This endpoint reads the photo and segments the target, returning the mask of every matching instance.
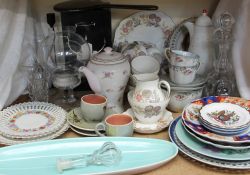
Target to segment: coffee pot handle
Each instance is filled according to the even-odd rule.
[[[169,63],[171,63],[171,49],[170,48],[166,48],[164,51],[164,55],[168,62]]]
[[[161,90],[161,86],[163,83],[164,87],[165,88],[167,89],[167,93],[166,98],[169,99],[170,98],[170,94],[171,90],[170,86],[168,82],[164,80],[159,81],[159,84],[158,85]]]

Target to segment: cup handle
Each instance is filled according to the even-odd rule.
[[[102,137],[105,137],[105,135],[101,133],[100,132],[99,130],[101,129],[106,130],[106,127],[104,123],[98,123],[95,127],[95,133]]]
[[[200,67],[200,61],[197,61],[196,69],[196,73],[199,69]]]
[[[168,82],[164,80],[159,81],[159,84],[158,85],[161,90],[161,86],[162,84],[165,85],[165,89],[166,87],[168,94],[167,92],[166,98],[169,99],[170,98],[170,94],[171,90],[170,86]]]
[[[164,55],[168,62],[171,63],[170,58],[171,58],[170,53],[171,53],[171,49],[170,48],[166,48],[164,52]]]

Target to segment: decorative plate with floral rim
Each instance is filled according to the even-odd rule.
[[[250,109],[250,101],[237,97],[216,96],[208,96],[210,97],[205,97],[194,101],[185,107],[182,114],[182,120],[186,127],[187,126],[193,132],[197,134],[202,137],[203,137],[219,142],[229,143],[233,144],[244,143],[250,143],[250,128],[246,130],[246,131],[239,135],[233,136],[225,136],[214,133],[205,128],[200,122],[199,118],[200,116],[200,109],[204,106],[208,104],[215,103],[229,103],[236,104],[248,110],[249,113]]]
[[[24,138],[13,138],[5,137],[1,135],[0,136],[0,144],[8,145],[12,145],[19,144],[28,143],[37,141],[50,140],[56,138],[60,136],[68,130],[69,126],[69,125],[65,120],[65,122],[60,129],[54,132],[53,132],[50,134],[44,136],[32,138],[22,139]]]
[[[168,46],[168,41],[173,29],[175,25],[172,19],[168,16],[162,12],[158,11],[143,11],[134,14],[127,18],[122,21],[117,28],[115,34],[113,47],[117,50],[120,50],[123,46],[127,44],[132,43],[135,41],[141,41],[145,43],[152,44],[163,53],[165,48]]]
[[[25,103],[22,103],[15,105],[9,107],[0,112],[0,118],[1,116],[0,125],[0,132],[3,136],[11,138],[21,138],[28,139],[41,137],[52,133],[60,129],[64,124],[66,120],[66,111],[60,107],[53,104],[42,102],[29,102]]]

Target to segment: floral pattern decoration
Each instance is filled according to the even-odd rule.
[[[137,27],[137,26],[142,25],[158,27],[161,27],[160,22],[163,20],[159,16],[153,13],[149,14],[143,14],[138,17],[135,17],[129,20],[124,24],[122,25],[122,29],[120,34],[121,36],[125,36],[127,35]],[[167,40],[171,34],[172,33],[170,28],[167,26],[165,26],[162,30],[165,36],[164,36]]]
[[[136,106],[133,108],[135,113],[139,113],[138,114],[142,113],[144,114],[144,118],[151,118],[151,117],[159,115],[161,111],[161,106],[157,106],[150,105],[146,106],[145,108],[143,108]]]
[[[208,116],[215,120],[224,125],[229,126],[238,122],[240,118],[241,117],[234,112],[236,111],[223,110],[219,110],[221,111],[214,111],[210,113],[207,113]]]
[[[33,110],[29,111],[21,112],[21,111],[16,114],[17,115],[12,116],[8,123],[9,129],[10,127],[13,131],[20,132],[28,132],[26,133],[30,132],[39,131],[45,129],[54,123],[55,119],[55,118],[46,112],[44,111],[34,111]],[[37,128],[31,128],[27,129],[19,128],[16,124],[17,119],[27,114],[36,114],[45,116],[48,119],[47,123]]]

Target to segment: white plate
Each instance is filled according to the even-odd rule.
[[[228,130],[232,131],[236,131],[240,130],[249,126],[250,122],[250,115],[248,111],[244,108],[238,105],[229,103],[212,103],[206,105],[201,108],[200,113],[200,119],[204,121],[208,126],[212,126],[210,128],[211,130],[214,126],[215,127],[219,129],[223,129],[223,131],[227,131]]]
[[[167,47],[169,37],[172,32],[173,28],[175,25],[172,19],[168,16],[162,12],[158,11],[142,11],[137,13],[136,13],[125,19],[120,23],[115,32],[114,42],[113,47],[118,50],[123,45],[127,43],[132,43],[135,41],[142,41],[146,43],[150,43],[154,44],[156,48],[160,50],[163,54],[165,48]]]
[[[57,131],[48,135],[41,137],[30,139],[24,140],[26,139],[13,139],[5,137],[1,135],[0,136],[0,144],[8,145],[21,144],[31,142],[46,140],[50,140],[58,137],[68,130],[69,126],[69,125],[66,121],[61,128]]]
[[[32,138],[41,137],[52,133],[58,130],[65,123],[66,119],[66,111],[60,107],[50,103],[40,102],[28,102],[26,103],[22,103],[15,105],[9,107],[0,112],[1,119],[0,122],[0,131],[1,135],[12,138]]]
[[[165,113],[165,114],[157,123],[147,124],[142,123],[137,120],[136,119],[134,116],[134,113],[130,107],[128,110],[123,113],[128,114],[132,116],[133,116],[135,121],[134,130],[139,133],[147,134],[156,133],[161,131],[167,127],[168,127],[170,123],[173,119],[172,113],[166,110]]]

